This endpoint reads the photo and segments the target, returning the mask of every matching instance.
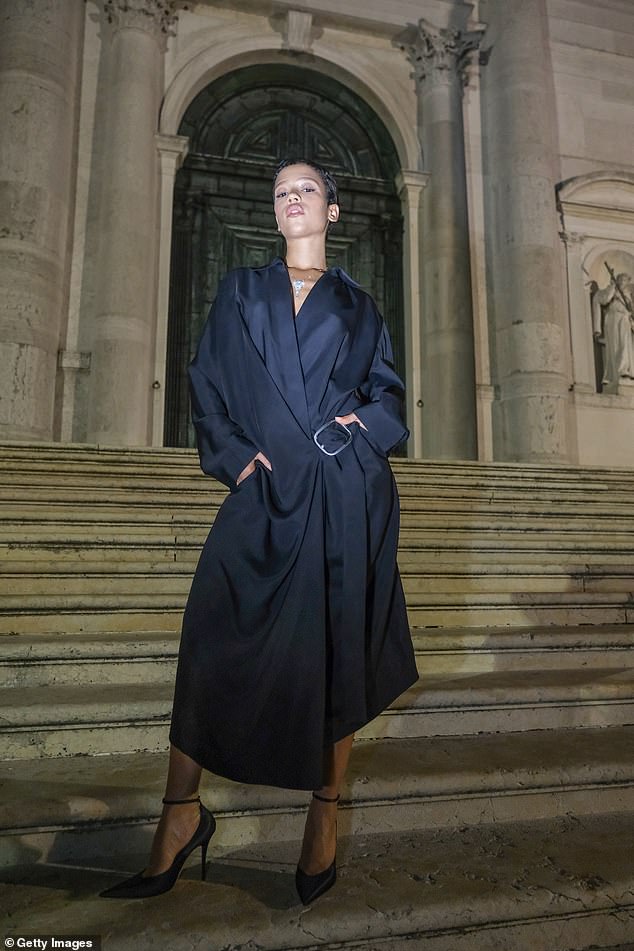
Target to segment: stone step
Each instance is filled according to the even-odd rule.
[[[634,622],[634,606],[630,592],[624,592],[620,595],[600,592],[572,594],[562,593],[526,594],[519,592],[515,594],[498,594],[430,595],[427,599],[415,593],[408,598],[408,617],[411,625],[419,627],[446,627],[469,626],[477,628],[492,626],[574,625],[629,624]]]
[[[603,517],[595,519],[590,512],[584,520],[572,516],[554,517],[489,514],[484,516],[452,514],[401,513],[400,548],[425,551],[433,547],[441,550],[503,548],[507,550],[550,550],[550,545],[577,553],[603,552],[609,557],[613,551],[634,552],[634,519],[628,520],[618,512],[611,521]],[[32,505],[22,516],[13,508],[5,515],[0,514],[2,529],[1,544],[16,547],[68,543],[88,545],[95,534],[123,545],[132,540],[141,541],[145,534],[149,543],[173,542],[175,534],[184,540],[203,543],[217,515],[217,507],[191,505],[179,511],[168,506],[162,513],[150,505],[145,512],[137,506],[104,513],[97,508],[69,510],[66,518],[64,506],[44,506],[39,514]]]
[[[439,541],[422,546],[400,544],[398,555],[398,560],[401,570],[414,570],[439,565],[439,570],[496,571],[502,566],[509,571],[534,570],[536,565],[548,571],[569,573],[587,569],[592,570],[631,568],[634,549],[625,547],[613,550],[589,545],[583,549],[554,545],[543,548],[528,545],[520,547],[519,541],[515,550],[492,545],[473,547],[467,545],[459,546],[447,541]]]
[[[110,552],[110,560],[106,557],[96,560],[100,550],[96,545],[94,550],[87,549],[80,553],[65,547],[60,549],[58,558],[52,549],[46,557],[32,548],[17,552],[13,550],[5,555],[0,551],[3,566],[2,589],[14,591],[13,584],[19,579],[23,584],[31,577],[36,585],[53,584],[62,579],[71,580],[76,577],[84,577],[87,581],[110,578],[115,579],[125,577],[136,578],[158,574],[172,575],[185,574],[191,581],[199,554],[201,549],[186,549],[179,553],[180,557],[176,561],[174,548],[163,546],[142,549],[135,559],[134,552],[113,547]],[[609,566],[600,566],[595,573],[602,574],[610,571]],[[570,573],[579,572],[579,567],[569,565]],[[618,565],[613,569],[617,572],[625,570],[624,566]],[[553,566],[553,572],[562,573],[558,566]]]
[[[355,740],[342,794],[342,810],[350,833],[420,830],[477,824],[495,819],[503,823],[519,816],[536,820],[561,815],[564,801],[577,813],[634,811],[634,726],[613,727],[430,738]],[[135,829],[143,832],[159,817],[166,765],[166,754],[149,752],[75,757],[69,770],[68,759],[0,760],[0,828],[0,864],[6,865],[25,856],[20,850],[35,846],[32,862],[59,857],[66,837],[65,858],[96,858],[94,838],[107,829],[117,838],[117,850],[135,849]],[[298,838],[308,792],[242,784],[203,772],[202,797],[220,820],[216,846],[225,847]]]
[[[0,683],[11,688],[105,684],[133,685],[138,683],[173,685],[179,644],[179,634],[175,632],[148,632],[135,635],[74,634],[0,636]],[[610,644],[601,654],[607,664],[624,650],[623,640],[616,635],[609,638]],[[590,650],[597,657],[598,652]]]
[[[103,485],[84,478],[73,483],[67,478],[57,486],[48,480],[41,485],[10,481],[0,485],[0,512],[16,512],[28,514],[33,510],[71,505],[75,508],[97,508],[105,513],[129,508],[158,513],[185,510],[193,506],[201,511],[219,506],[228,494],[225,488],[209,479],[175,487],[163,487],[147,480],[145,486],[133,481],[128,485],[114,479]],[[634,493],[611,493],[596,498],[588,497],[588,492],[568,493],[562,498],[558,489],[547,495],[536,487],[529,492],[523,487],[521,492],[461,492],[448,488],[443,491],[436,487],[426,490],[413,486],[400,489],[401,509],[403,514],[420,513],[432,516],[442,513],[478,513],[482,516],[510,516],[527,517],[532,514],[554,517],[588,518],[591,514],[598,518],[614,519],[620,517],[630,518],[628,509],[634,500]]]
[[[401,525],[400,546],[409,548],[454,549],[471,550],[475,555],[482,550],[497,550],[504,553],[509,550],[593,552],[634,554],[634,532],[615,529],[609,533],[598,531],[590,533],[573,528],[533,528],[510,525],[503,528],[495,523],[480,526],[477,530],[458,525],[450,526],[414,523]],[[104,522],[81,519],[70,520],[58,519],[33,520],[5,519],[3,523],[2,539],[4,544],[10,546],[29,544],[50,545],[62,543],[68,546],[101,543],[124,546],[131,543],[182,544],[202,546],[210,528],[211,520],[201,523],[197,518],[188,523],[180,521],[165,522],[140,519]]]
[[[478,568],[472,570],[436,572],[419,570],[402,570],[403,585],[408,601],[419,595],[441,593],[472,594],[520,592],[524,594],[536,593],[619,592],[630,594],[634,591],[634,568],[628,569],[623,567],[619,569],[588,570],[584,571],[578,569],[571,572],[540,570],[504,571],[500,569],[481,572]]]
[[[455,735],[483,732],[518,732],[532,730],[634,723],[634,666],[597,669],[506,670],[453,673],[424,673],[420,681],[406,692],[376,722],[377,735],[390,737]]]
[[[56,475],[73,478],[90,476],[115,479],[118,485],[122,478],[148,478],[151,487],[158,481],[164,485],[172,478],[182,481],[185,474],[202,481],[196,453],[191,450],[91,447],[51,444],[11,445],[2,443],[0,458],[0,480],[28,477],[40,471],[44,480],[54,479]],[[621,491],[632,497],[634,487],[631,470],[617,468],[552,466],[505,463],[445,463],[392,459],[392,468],[405,494],[411,484],[419,487],[432,486],[434,492],[442,492],[444,488],[466,487],[468,491],[511,487],[517,491],[519,486],[577,492],[590,485],[595,493]]]
[[[634,723],[634,666],[605,668],[463,672],[459,674],[426,673],[387,710],[358,732],[363,738],[429,736],[498,731],[503,732]],[[62,685],[0,689],[0,758],[17,759],[165,749],[174,686],[170,683]]]
[[[0,470],[0,499],[7,501],[32,499],[41,501],[65,499],[76,489],[80,499],[105,500],[111,492],[114,498],[144,501],[155,493],[158,499],[178,500],[180,495],[194,499],[209,498],[220,503],[228,493],[227,487],[197,470],[188,471],[185,466],[163,474],[161,468],[138,472],[121,470],[117,467],[110,472],[106,470],[86,471],[74,468],[56,474],[45,468],[38,474],[37,469],[11,473]],[[565,509],[576,504],[584,504],[609,511],[620,505],[626,508],[634,496],[634,487],[631,482],[621,484],[580,482],[575,478],[568,483],[546,482],[537,475],[532,481],[512,479],[504,482],[466,478],[459,482],[432,472],[426,476],[400,473],[393,466],[400,496],[408,505],[420,505],[433,511],[435,505],[449,508],[451,500],[462,506],[471,502],[480,506],[529,506],[535,501],[548,507]]]
[[[563,496],[557,488],[549,495],[539,491],[538,487],[522,487],[519,493],[493,497],[487,495],[434,486],[425,494],[400,487],[400,505],[403,518],[420,517],[438,523],[441,518],[447,522],[466,521],[470,525],[476,520],[484,523],[500,518],[510,523],[515,519],[527,524],[534,520],[541,524],[570,523],[600,531],[604,523],[606,532],[618,525],[619,518],[627,526],[631,525],[634,493],[616,495],[612,492],[604,498],[588,498],[589,493]],[[100,487],[87,487],[83,482],[46,489],[10,484],[0,488],[0,510],[3,518],[20,518],[28,522],[34,514],[44,513],[46,519],[71,510],[76,518],[85,517],[93,512],[105,521],[111,518],[121,519],[127,514],[163,520],[177,517],[185,521],[192,511],[197,517],[207,519],[215,513],[227,496],[227,490],[211,481],[170,489],[149,483],[141,488],[135,479],[129,488],[125,488],[114,478],[111,483]]]
[[[208,529],[217,514],[218,506],[206,504],[195,506],[186,506],[176,513],[174,508],[168,506],[161,508],[150,503],[133,505],[110,505],[106,503],[97,503],[88,507],[74,507],[66,503],[53,504],[49,503],[26,503],[20,506],[12,502],[11,506],[0,507],[3,525],[9,528],[20,525],[27,531],[39,528],[46,530],[47,526],[67,524],[69,528],[85,525],[92,526],[129,526],[134,527],[146,524],[150,527],[159,526],[173,526],[206,525]]]
[[[625,624],[634,622],[634,605],[629,588],[620,591],[540,592],[504,592],[408,593],[408,617],[412,626],[430,627],[530,625]],[[0,634],[74,632],[175,630],[179,627],[189,585],[184,583],[177,593],[165,591],[110,595],[106,594],[59,595],[29,596],[27,606],[23,607],[25,599],[8,595],[0,597]],[[160,622],[155,619],[161,612],[166,616]]]
[[[559,510],[545,511],[542,505],[525,510],[509,507],[493,512],[489,507],[481,512],[471,504],[464,512],[453,506],[445,512],[436,507],[432,510],[401,504],[401,524],[404,529],[421,526],[424,530],[439,532],[456,530],[487,534],[493,531],[509,533],[550,531],[565,533],[585,532],[589,540],[596,535],[605,537],[606,541],[613,532],[630,536],[634,527],[634,515],[617,506],[611,513],[604,510],[596,512],[577,506],[567,513]],[[69,525],[136,525],[140,523],[150,525],[211,525],[219,505],[203,498],[194,503],[158,505],[151,501],[122,504],[115,502],[95,502],[85,506],[62,502],[12,502],[0,504],[0,516],[7,529],[20,524],[27,530],[65,522]]]
[[[3,441],[0,445],[0,472],[13,473],[47,473],[53,476],[57,473],[87,472],[111,474],[147,473],[190,474],[202,477],[196,451],[191,449],[175,449],[171,447],[94,447],[55,443],[47,444],[41,443],[23,444],[20,453],[15,453]],[[453,461],[410,459],[392,456],[390,463],[395,472],[405,478],[420,480],[428,478],[495,485],[539,480],[544,483],[579,485],[589,483],[631,486],[631,468],[535,463]]]
[[[438,472],[433,465],[425,472],[417,468],[418,463],[411,461],[400,468],[398,463],[391,464],[402,497],[428,505],[436,501],[443,505],[450,497],[463,502],[469,499],[493,505],[511,502],[530,503],[534,491],[539,498],[553,505],[567,505],[579,501],[610,508],[616,503],[630,500],[634,494],[631,474],[619,482],[577,478],[577,470],[570,470],[567,480],[548,480],[537,470],[529,477],[510,476],[501,478],[496,472],[484,475],[468,473],[458,476],[459,468],[449,473]],[[178,497],[179,492],[193,496],[212,495],[221,500],[229,491],[226,486],[195,468],[183,464],[166,469],[160,464],[149,469],[98,465],[90,469],[64,466],[58,471],[48,465],[39,468],[35,465],[14,471],[0,468],[0,499],[35,497],[41,499],[65,497],[75,488],[81,498],[93,497],[103,499],[106,492],[111,491],[118,497],[143,498],[155,490],[160,498]]]
[[[146,474],[85,472],[41,473],[27,471],[16,473],[0,472],[0,499],[4,503],[32,499],[39,502],[73,500],[73,492],[80,502],[113,500],[147,502],[149,497],[170,502],[180,498],[198,500],[210,498],[220,503],[229,492],[226,486],[199,472],[189,473],[183,468],[179,475],[169,475],[163,481],[160,471],[151,478]],[[627,508],[634,495],[634,488],[630,483],[616,487],[612,485],[545,483],[537,477],[530,483],[510,480],[502,484],[479,480],[439,484],[439,477],[413,480],[396,472],[400,495],[406,504],[419,506],[433,511],[435,506],[450,508],[452,500],[461,508],[471,503],[486,508],[525,506],[529,509],[536,503],[552,508],[568,509],[580,504],[610,512],[619,506]]]
[[[493,669],[542,670],[554,667],[583,667],[594,657],[593,665],[598,666],[596,659],[599,654],[603,656],[614,650],[623,660],[622,666],[634,665],[634,625],[607,625],[546,626],[488,628],[480,630],[469,627],[426,629],[412,628],[412,640],[415,648],[424,658],[422,671],[426,671],[432,659],[445,656],[457,658],[454,662],[460,670]]]
[[[617,560],[623,564],[634,557],[634,537],[629,533],[613,533],[608,536],[597,535],[593,538],[581,538],[578,533],[544,532],[489,533],[478,538],[468,532],[454,531],[440,535],[423,528],[417,529],[405,528],[400,531],[399,559],[404,552],[409,558],[428,557],[437,558],[442,561],[444,557],[471,556],[471,564],[477,564],[482,559],[510,561],[537,555],[545,561],[561,559],[581,559],[584,564],[587,559]]]
[[[226,868],[244,884],[256,863],[280,868],[291,883],[308,794],[241,785],[206,775],[205,797],[219,816],[212,889],[200,884],[200,898],[179,903],[183,922],[175,930],[185,946],[291,948],[424,948],[433,951],[557,951],[621,944],[632,936],[631,820],[634,816],[634,472],[573,467],[393,462],[402,502],[401,566],[412,622],[425,626],[412,633],[422,680],[358,734],[340,813],[340,896],[352,903],[336,913],[336,928],[302,908],[294,920],[272,894],[270,881],[242,896]],[[54,894],[65,874],[76,875],[85,890],[93,868],[108,854],[118,873],[142,866],[160,802],[182,606],[196,559],[225,489],[199,472],[196,453],[179,450],[41,446],[3,445],[0,462],[4,610],[0,614],[0,630],[17,634],[0,639],[0,756],[1,862],[26,862],[32,899],[15,896],[12,906],[29,911],[28,930],[46,932],[56,916]],[[166,903],[195,887],[185,880],[161,903],[155,920],[118,904],[116,924],[126,948],[164,945]],[[112,903],[81,901],[82,931],[113,935]],[[363,877],[345,893],[348,856],[354,856]],[[59,931],[67,930],[68,892],[64,887]],[[522,848],[536,848],[530,876]],[[39,861],[42,888],[34,886],[32,862]],[[324,911],[337,896],[337,888],[315,907]]]
[[[421,675],[479,673],[502,671],[608,668],[634,666],[634,627],[625,625],[566,628],[517,628],[487,629],[480,634],[471,629],[413,629],[412,638]],[[131,636],[127,634],[72,634],[1,636],[0,641],[0,682],[6,687],[38,687],[60,685],[162,683],[173,684],[179,640],[178,632],[147,632]]]
[[[79,465],[103,465],[108,463],[117,468],[128,465],[143,466],[160,465],[167,470],[170,466],[189,465],[196,469],[198,462],[196,450],[183,448],[142,446],[136,447],[92,445],[82,443],[34,442],[3,440],[0,444],[0,467],[9,470],[23,466],[30,469],[38,465],[46,467],[57,466],[66,466],[73,468]]]
[[[5,519],[3,523],[2,534],[3,543],[13,546],[27,543],[49,545],[55,543],[70,546],[77,544],[98,544],[125,545],[130,543],[181,544],[195,544],[201,547],[209,530],[209,526],[197,529],[192,525],[153,523],[140,521],[136,523],[93,523],[89,521],[69,523],[64,520],[26,523],[19,520]]]
[[[99,610],[74,610],[34,611],[26,607],[19,612],[0,613],[0,635],[45,634],[51,633],[76,634],[126,633],[133,636],[143,633],[158,631],[176,632],[180,630],[183,612],[182,606],[172,608],[117,609]]]
[[[171,563],[164,566],[158,565],[152,570],[125,570],[121,564],[116,571],[88,570],[81,564],[76,571],[61,570],[40,572],[31,571],[13,572],[5,566],[0,587],[0,605],[6,608],[13,603],[18,610],[27,598],[31,607],[68,598],[87,598],[85,605],[90,606],[92,598],[97,597],[107,605],[114,598],[137,594],[142,600],[146,595],[149,603],[155,594],[186,595],[191,584],[192,564]],[[436,569],[401,570],[406,596],[437,594],[496,593],[520,592],[525,593],[634,592],[634,567],[630,568],[562,571],[559,565],[550,570],[543,567],[503,570],[498,567],[442,570],[437,564]]]
[[[45,543],[25,541],[21,543],[0,543],[0,558],[7,571],[50,570],[52,565],[62,570],[86,567],[86,570],[114,571],[119,570],[151,569],[158,564],[165,566],[183,561],[189,565],[192,572],[200,553],[200,545],[180,545],[176,547],[173,540],[168,544],[152,543],[142,539],[138,542],[103,543],[87,540],[71,545],[58,540],[50,540]]]
[[[200,473],[197,451],[190,449],[177,449],[170,447],[152,447],[90,446],[85,444],[35,443],[16,443],[12,446],[5,441],[0,444],[0,471],[34,471],[39,468],[44,472],[75,471],[80,467],[97,471],[160,470],[166,472],[184,470]],[[491,481],[511,479],[518,481],[529,481],[534,478],[559,482],[592,481],[630,484],[631,472],[628,468],[539,463],[453,461],[410,459],[393,456],[390,460],[393,469],[419,477],[426,474],[473,481],[485,478]]]
[[[100,890],[143,866],[148,851],[120,860],[109,842],[95,863],[63,863],[54,858],[48,866],[18,866],[3,873],[7,903],[11,910],[9,935],[68,934],[71,907],[73,932],[107,935],[106,948],[118,951],[189,951],[192,947],[230,950],[257,946],[262,951],[412,951],[631,951],[634,937],[633,874],[627,840],[634,814],[488,824],[469,829],[349,835],[343,823],[339,833],[337,883],[309,909],[301,905],[294,889],[294,873],[301,841],[238,847],[221,853],[212,838],[206,882],[199,881],[200,852],[196,852],[173,891],[152,902],[110,901],[97,897]]]
[[[6,609],[12,604],[17,611],[27,598],[29,606],[34,608],[49,604],[64,603],[67,599],[80,598],[87,608],[98,604],[118,603],[118,599],[133,596],[141,603],[146,600],[150,605],[156,595],[178,595],[181,601],[191,587],[192,571],[190,565],[173,565],[171,570],[159,569],[151,573],[139,572],[92,573],[76,572],[61,572],[41,574],[31,573],[3,573],[0,597],[0,606]]]
[[[605,625],[634,623],[634,606],[630,593],[546,593],[520,594],[481,594],[409,596],[408,617],[412,626],[429,628],[470,626],[476,628],[515,626],[526,627],[552,625]],[[42,608],[13,606],[0,611],[0,635],[11,634],[81,633],[171,631],[180,630],[185,596],[156,596],[152,598],[118,598],[118,604],[91,605],[88,598],[82,598],[73,604],[53,603],[50,597]]]
[[[486,628],[480,632],[473,628],[412,629],[412,638],[422,678],[436,674],[450,675],[510,671],[522,672],[567,669],[571,670],[622,668],[634,667],[634,625],[609,625],[585,626],[571,626]]]
[[[195,478],[210,481],[200,470],[197,452],[190,450],[174,450],[169,447],[160,447],[148,451],[146,446],[75,453],[69,444],[53,444],[49,451],[43,450],[41,445],[33,444],[20,458],[13,458],[3,442],[0,446],[0,480],[6,480],[13,476],[36,479],[41,475],[53,481],[62,476],[125,477],[152,477],[159,473],[169,479]],[[535,463],[437,461],[391,457],[390,464],[397,477],[406,484],[415,482],[423,487],[431,481],[458,486],[467,484],[490,489],[538,482],[546,487],[559,485],[578,491],[588,483],[603,488],[608,486],[626,491],[632,487],[632,473],[630,468],[566,465],[553,466]]]
[[[90,538],[69,544],[49,536],[44,541],[24,540],[0,543],[0,559],[6,572],[86,570],[91,571],[150,571],[160,564],[166,566],[186,562],[193,569],[200,553],[200,543],[185,544],[179,537],[177,546],[173,537],[166,543],[144,539],[104,543]],[[508,571],[532,571],[537,566],[545,571],[562,574],[587,570],[594,571],[630,569],[633,562],[634,549],[630,547],[615,551],[598,548],[579,550],[551,547],[546,549],[525,547],[512,550],[493,547],[450,546],[442,547],[437,543],[419,547],[400,545],[398,560],[402,571],[426,570],[435,567],[440,571],[490,572],[500,570],[500,564]]]

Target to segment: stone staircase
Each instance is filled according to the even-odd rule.
[[[200,547],[225,490],[200,474],[194,452],[5,444],[0,447],[0,670],[0,848],[8,903],[19,906],[9,926],[40,933],[65,929],[69,900],[81,895],[81,926],[73,930],[105,935],[107,949],[155,947],[171,918],[169,948],[277,949],[313,948],[546,951],[613,947],[634,940],[634,870],[629,858],[634,801],[634,472],[542,466],[426,463],[396,460],[393,465],[402,498],[400,565],[422,680],[357,736],[340,811],[340,883],[308,912],[292,896],[292,873],[305,818],[306,793],[237,784],[206,776],[206,798],[218,818],[212,887],[184,880],[164,900],[144,904],[142,935],[137,904],[100,902],[93,895],[117,874],[142,864],[160,803],[180,617]],[[191,902],[201,913],[191,922]]]

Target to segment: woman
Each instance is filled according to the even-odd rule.
[[[313,790],[296,877],[297,890],[305,905],[328,889],[336,879],[336,809],[355,731],[374,718],[418,678],[396,559],[398,532],[398,496],[386,453],[408,436],[402,421],[403,385],[393,369],[388,333],[372,299],[339,268],[326,267],[326,234],[339,217],[335,181],[325,169],[304,160],[281,162],[274,180],[274,212],[288,252],[265,268],[240,268],[223,279],[189,372],[201,467],[232,489],[221,507],[200,558],[184,616],[170,735],[171,749],[164,805],[147,870],[104,893],[110,897],[147,897],[170,889],[190,852],[201,846],[204,878],[206,849],[216,823],[197,795],[202,768],[241,782]]]

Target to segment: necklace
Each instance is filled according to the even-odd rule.
[[[291,283],[294,291],[295,297],[298,297],[306,284],[306,280],[302,278],[293,278],[291,274]],[[299,268],[287,265],[290,276],[290,271],[310,272],[313,271],[320,273],[325,273],[327,269],[323,268]]]

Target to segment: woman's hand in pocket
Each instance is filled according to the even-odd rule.
[[[356,423],[360,425],[364,429],[367,431],[367,428],[355,413],[351,413],[345,416],[336,416],[335,421],[341,424],[345,425],[349,425],[352,423]]]
[[[236,485],[238,485],[251,474],[255,472],[256,466],[256,461],[260,461],[272,472],[272,466],[269,460],[262,452],[258,452],[254,458],[241,472],[236,481]]]

